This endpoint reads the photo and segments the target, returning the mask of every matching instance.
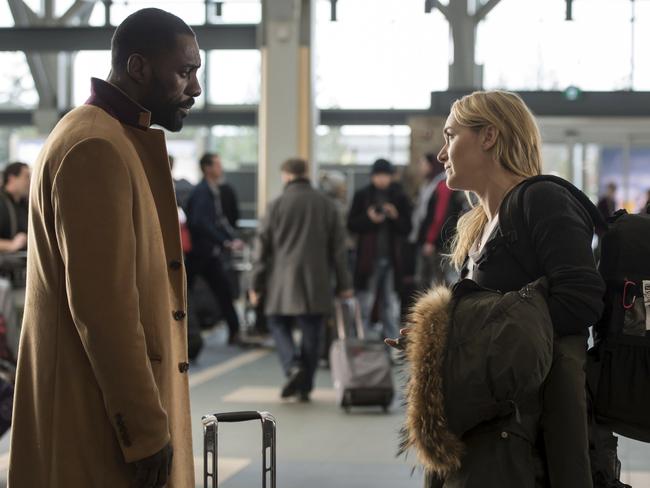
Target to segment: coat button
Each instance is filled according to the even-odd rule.
[[[175,270],[175,271],[181,269],[182,265],[182,264],[180,261],[176,260],[171,260],[169,264],[170,269]]]
[[[189,367],[189,363],[185,362],[182,362],[178,364],[178,365],[180,373],[185,373],[188,371]]]
[[[510,436],[509,435],[507,432],[503,431],[500,435],[502,439],[506,439]]]
[[[186,316],[186,314],[185,312],[181,310],[178,310],[173,312],[173,316],[174,320],[179,321],[183,320]]]

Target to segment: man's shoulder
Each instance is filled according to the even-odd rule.
[[[210,194],[210,189],[205,179],[203,179],[191,189],[191,198],[203,197]]]
[[[60,159],[72,149],[80,144],[85,145],[108,145],[118,148],[122,145],[126,137],[120,123],[100,108],[88,105],[84,105],[74,109],[66,114],[56,125],[45,142],[46,153],[52,155],[59,155]],[[102,155],[98,152],[98,157]]]
[[[360,198],[365,196],[371,193],[373,189],[373,185],[369,184],[355,190],[354,195],[355,198]]]

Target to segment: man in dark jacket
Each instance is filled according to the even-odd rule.
[[[3,172],[3,184],[0,193],[0,252],[15,252],[26,248],[27,242],[27,225],[28,209],[27,198],[29,191],[31,170],[27,164],[20,162],[15,162],[6,166]]]
[[[191,250],[187,257],[188,288],[190,292],[196,275],[202,276],[212,291],[218,302],[229,329],[229,344],[236,344],[239,340],[239,320],[233,305],[233,292],[222,262],[222,258],[226,251],[240,249],[243,243],[236,238],[234,226],[238,213],[233,191],[226,185],[219,185],[222,174],[221,162],[218,155],[207,153],[200,159],[200,165],[204,178],[195,188],[189,198],[185,208],[192,244]]]
[[[354,284],[367,328],[371,323],[372,308],[377,305],[378,315],[383,326],[383,337],[393,337],[397,332],[397,319],[399,307],[397,295],[402,288],[402,243],[411,230],[411,210],[409,202],[400,185],[393,182],[394,166],[386,159],[379,159],[372,165],[371,176],[371,184],[356,192],[348,217],[348,229],[358,237]]]
[[[307,177],[307,162],[301,159],[288,159],[282,166],[282,178],[286,185],[282,195],[270,203],[258,231],[250,297],[254,306],[263,295],[265,311],[287,379],[280,395],[285,398],[297,395],[300,401],[308,401],[318,362],[319,346],[324,316],[329,313],[332,305],[331,272],[334,272],[337,294],[342,298],[351,298],[353,294],[348,270],[344,231],[337,207],[328,197],[312,187]],[[291,329],[294,322],[302,329],[302,344],[298,353],[293,341]]]
[[[616,210],[616,200],[617,186],[614,182],[609,182],[606,187],[606,193],[598,200],[597,207],[601,214],[604,219],[606,220],[613,215]]]

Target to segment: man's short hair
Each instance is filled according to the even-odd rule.
[[[213,162],[213,158],[218,157],[219,157],[219,153],[215,153],[207,152],[200,158],[199,163],[201,171],[204,173],[206,168],[212,166]]]
[[[8,164],[5,168],[3,172],[2,181],[2,187],[5,188],[9,180],[10,176],[18,177],[24,169],[22,168],[26,168],[30,167],[26,164],[21,162],[15,162]]]
[[[137,11],[126,18],[116,29],[111,41],[112,61],[112,69],[119,72],[125,72],[130,55],[137,53],[150,58],[161,52],[173,49],[176,45],[177,35],[195,35],[192,29],[180,18],[166,11],[155,8],[146,8]]]
[[[298,177],[303,177],[307,174],[307,170],[308,166],[306,160],[299,158],[290,158],[283,162],[281,167],[281,171]]]

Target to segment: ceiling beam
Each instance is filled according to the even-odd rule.
[[[115,27],[56,27],[37,26],[33,27],[22,27],[0,28],[0,51],[45,52],[77,51],[86,50],[110,50],[110,43]],[[257,24],[207,24],[192,27],[197,36],[201,49],[257,49]]]

